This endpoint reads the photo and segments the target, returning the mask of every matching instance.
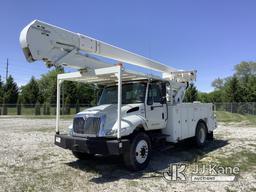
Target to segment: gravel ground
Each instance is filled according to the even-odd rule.
[[[90,160],[85,161],[81,161],[74,158],[70,151],[64,150],[54,145],[54,129],[55,123],[54,119],[37,119],[15,118],[2,117],[0,120],[0,191],[124,191],[219,191],[256,191],[256,127],[247,127],[239,125],[220,125],[218,129],[214,132],[215,136],[214,141],[209,141],[204,149],[197,149],[186,143],[178,145],[174,148],[162,151],[156,150],[153,153],[151,162],[146,170],[134,173],[127,171],[124,166],[120,157],[96,157]],[[235,182],[193,182],[189,179],[185,182],[168,182],[163,178],[163,174],[169,167],[171,163],[180,163],[185,162],[191,166],[207,163],[218,163],[222,165],[240,166],[240,171]],[[61,126],[63,130],[72,122],[63,119]],[[190,176],[191,170],[189,167],[186,173]]]

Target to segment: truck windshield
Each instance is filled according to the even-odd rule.
[[[132,83],[130,84],[123,84],[122,87],[122,104],[143,103],[144,103],[145,97],[146,87],[146,83]],[[117,104],[118,98],[118,89],[117,84],[116,86],[112,86],[106,87],[104,88],[102,93],[98,104],[100,105],[105,104]]]

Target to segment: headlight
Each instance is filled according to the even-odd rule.
[[[111,130],[107,130],[105,134],[107,136],[113,136],[117,135],[117,129],[109,129]]]
[[[117,134],[117,129],[111,129],[107,131],[106,132],[106,136],[116,136]],[[127,128],[125,127],[120,129],[120,133],[121,135],[125,134],[125,133],[127,130]]]

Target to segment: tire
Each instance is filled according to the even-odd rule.
[[[195,144],[196,142],[197,147],[202,148],[200,147],[204,147],[207,137],[207,129],[205,123],[200,121],[201,122],[198,122],[196,129],[195,140]]]
[[[142,132],[140,132],[135,135],[132,140],[131,143],[129,150],[126,151],[123,155],[123,159],[125,164],[127,168],[133,171],[137,171],[145,169],[149,163],[151,156],[151,143],[150,139],[148,135]]]
[[[85,153],[80,152],[72,151],[73,155],[78,159],[81,160],[85,160],[90,159],[95,155],[91,154]]]

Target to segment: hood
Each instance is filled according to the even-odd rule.
[[[86,115],[97,116],[105,115],[105,117],[104,130],[106,131],[117,128],[116,124],[117,116],[117,104],[104,104],[106,105],[101,105],[89,108],[84,110],[77,114],[78,116],[82,115]],[[137,113],[141,114],[142,111],[144,111],[144,104],[142,103],[139,103],[135,104],[128,104],[122,105],[121,112],[122,119],[123,118],[132,115],[134,115],[135,113],[139,114]],[[127,124],[127,122],[122,120],[122,127],[126,125],[124,124]]]
[[[89,108],[82,111],[78,113],[78,115],[87,114],[95,115],[100,114],[104,114],[108,116],[111,114],[111,116],[116,116],[117,114],[117,104],[104,104],[106,105],[101,105]],[[128,104],[122,105],[121,110],[121,115],[124,116],[126,115],[127,111],[133,108],[141,106],[141,103],[137,103],[139,104]]]

